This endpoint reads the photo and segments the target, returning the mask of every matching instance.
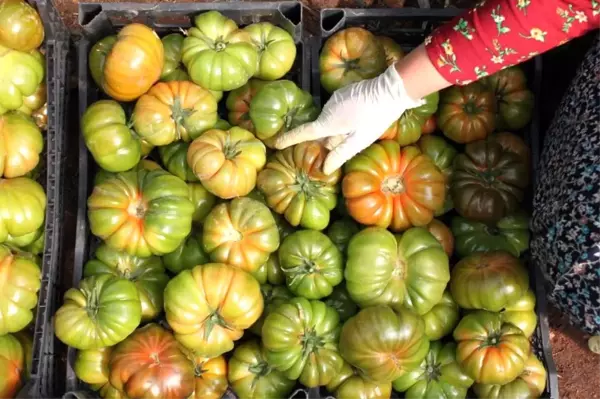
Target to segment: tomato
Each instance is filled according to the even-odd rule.
[[[0,45],[21,51],[29,51],[40,47],[44,39],[44,27],[40,17],[36,10],[24,1],[20,0],[4,0],[0,5]]]
[[[184,79],[178,79],[181,77],[187,76],[187,74],[184,70],[181,62],[184,37],[181,33],[172,33],[165,36],[161,39],[164,51],[164,60],[160,78],[163,81],[185,81],[189,80],[188,78]]]
[[[544,391],[546,386],[547,373],[543,365],[532,351],[526,363],[523,371],[515,380],[504,385],[476,384],[472,388],[478,398],[495,399],[507,398],[516,399],[535,399],[540,397]]]
[[[234,342],[242,337],[244,331],[257,321],[263,310],[264,305],[258,282],[249,274],[240,269],[224,264],[211,263],[182,271],[167,284],[164,303],[167,321],[173,330],[178,341],[190,349],[205,357],[215,357],[233,349]]]
[[[257,186],[265,195],[269,207],[278,214],[283,214],[288,222],[293,226],[301,225],[302,227],[321,231],[329,225],[330,211],[335,208],[337,200],[337,183],[341,176],[341,170],[337,170],[329,175],[325,175],[321,169],[327,155],[327,151],[321,142],[305,142],[275,153],[262,171],[258,174]]]
[[[439,93],[435,92],[423,98],[424,104],[418,107],[410,109],[405,111],[400,118],[396,121],[386,130],[382,136],[383,139],[395,139],[401,146],[405,146],[416,143],[421,136],[423,127],[428,118],[435,113],[438,107],[439,97]]]
[[[252,274],[257,280],[261,284],[285,285],[285,275],[282,270],[279,261],[279,257],[277,252],[272,252],[269,256],[268,260],[254,272]]]
[[[343,265],[342,256],[339,250],[325,234],[312,230],[299,230],[286,237],[279,250],[279,259],[281,268],[286,276],[287,285],[294,294],[310,299],[320,299],[331,294],[334,286],[338,285],[343,280]]]
[[[374,78],[385,71],[387,65],[386,52],[377,37],[361,27],[351,27],[340,31],[327,39],[321,51],[319,60],[320,80],[323,87],[330,93],[349,84],[366,79]]]
[[[195,376],[194,391],[189,397],[189,399],[220,399],[228,389],[227,373],[227,364],[225,360],[222,356],[211,358],[206,358],[190,352],[188,356],[193,362],[193,368]]]
[[[129,399],[124,393],[120,391],[115,388],[109,382],[104,384],[96,384],[91,386],[92,389],[97,391],[101,398],[106,399]]]
[[[250,118],[249,112],[250,108],[250,104],[253,98],[257,93],[266,83],[265,81],[254,79],[250,79],[248,82],[239,88],[232,91],[228,94],[226,102],[226,107],[228,111],[228,120],[232,125],[241,127],[255,134],[254,126]]]
[[[339,350],[345,360],[360,371],[366,377],[377,382],[391,382],[410,370],[418,366],[428,353],[429,347],[429,340],[425,337],[423,320],[417,315],[406,309],[402,308],[396,311],[387,306],[374,306],[362,310],[355,316],[349,319],[343,326],[339,343]]]
[[[348,244],[353,235],[357,233],[360,230],[358,225],[351,219],[347,218],[344,219],[336,220],[328,227],[327,231],[327,235],[340,251],[343,257],[344,255],[345,257]]]
[[[332,294],[323,300],[327,305],[334,308],[338,313],[342,322],[344,322],[358,312],[358,308],[351,298],[344,283],[342,283],[334,288]]]
[[[213,261],[224,263],[240,268],[251,273],[260,268],[268,259],[269,255],[277,250],[280,244],[279,233],[272,214],[266,206],[258,201],[244,197],[235,199],[230,202],[217,205],[205,219],[203,233],[203,247]]]
[[[373,144],[346,163],[342,189],[350,215],[361,224],[378,226],[397,231],[405,230],[413,226],[426,226],[433,218],[433,212],[442,206],[445,196],[445,178],[430,158],[422,154],[416,147],[410,146],[401,149],[397,142],[385,140]]]
[[[455,354],[456,350],[456,343],[449,343],[444,345],[438,341],[431,343],[429,351],[426,357],[419,366],[409,371],[393,382],[393,386],[396,391],[405,392],[405,397],[412,399],[427,399],[466,398],[468,388],[473,384],[473,380],[461,370],[457,363]]]
[[[77,378],[88,384],[106,384],[109,380],[109,364],[112,351],[112,347],[103,347],[105,348],[82,350],[78,350],[73,367]]]
[[[71,288],[64,294],[64,303],[57,311],[54,318],[55,335],[64,343],[80,350],[101,348],[114,345],[123,340],[136,329],[141,320],[142,310],[137,287],[134,283],[126,279],[106,274],[103,274],[82,279],[79,289]]]
[[[295,296],[290,292],[286,286],[275,286],[268,284],[261,284],[261,291],[264,301],[264,310],[257,322],[252,325],[249,330],[255,334],[261,337],[263,324],[265,319],[270,312],[278,306]]]
[[[199,183],[188,183],[189,195],[191,201],[194,207],[194,212],[192,216],[192,222],[195,224],[202,224],[208,214],[214,206],[217,198]]]
[[[34,93],[30,95],[23,98],[23,105],[17,110],[20,112],[30,116],[34,119],[32,114],[36,111],[40,110],[44,106],[46,105],[47,99],[47,90],[45,82],[41,82],[38,86],[34,92]]]
[[[465,86],[453,86],[442,91],[440,97],[440,101],[438,119],[438,125],[446,137],[458,143],[468,143],[485,138],[495,129],[496,123],[496,103],[493,92],[489,91],[481,83],[475,82]]]
[[[106,60],[106,58],[117,41],[117,35],[109,35],[98,41],[93,45],[88,56],[89,71],[95,83],[100,87],[102,87],[103,79],[103,70]]]
[[[259,65],[259,56],[257,48],[252,41],[252,37],[248,32],[239,29],[235,22],[216,11],[209,11],[196,16],[194,20],[194,26],[188,32],[188,36],[184,39],[183,46],[182,60],[186,67],[192,80],[204,88],[211,90],[229,91],[243,86],[256,72]]]
[[[348,291],[352,299],[361,307],[380,305],[388,305],[397,310],[405,307],[421,315],[431,310],[441,299],[450,277],[448,258],[441,244],[425,228],[412,228],[397,237],[383,228],[374,227],[361,230],[350,241],[345,271],[345,277]]]
[[[252,340],[244,343],[237,347],[229,361],[228,368],[228,379],[234,392],[242,399],[279,399],[288,397],[295,385],[295,381],[289,379],[281,372],[270,366],[266,359],[266,355],[264,347],[256,340]]]
[[[97,75],[97,81],[106,94],[118,101],[130,101],[134,100],[149,90],[152,85],[159,80],[164,62],[164,52],[163,45],[155,31],[144,25],[137,23],[132,23],[124,27],[118,34],[115,39],[108,39],[103,45],[103,49],[92,49],[89,62],[92,73]],[[96,51],[102,55],[96,57],[97,53],[93,55]]]
[[[88,107],[82,116],[81,127],[86,146],[100,167],[110,172],[119,172],[131,169],[139,162],[142,156],[142,148],[140,140],[134,131],[129,128],[126,115],[120,104],[112,100],[100,100]]]
[[[476,252],[505,251],[517,257],[529,248],[529,218],[520,212],[503,218],[493,225],[488,225],[484,223],[474,221],[461,217],[454,217],[452,221],[452,230],[456,238],[456,244],[457,252],[460,257],[464,257]]]
[[[427,230],[439,241],[447,255],[450,257],[452,256],[454,248],[454,237],[450,229],[442,222],[434,218],[427,226]]]
[[[515,301],[508,303],[501,312],[503,321],[510,323],[520,328],[527,337],[531,337],[533,334],[537,325],[537,315],[535,312],[536,299],[532,290],[527,290],[527,292],[521,297]]]
[[[46,196],[44,190],[40,184],[26,177],[20,177],[11,179],[0,179],[0,244],[8,240],[13,239],[28,235],[32,243],[37,237],[37,232],[42,226],[45,218],[46,200]],[[21,245],[27,245],[23,241]]]
[[[489,136],[489,140],[496,142],[501,145],[504,150],[510,152],[514,153],[521,157],[525,165],[528,166],[530,165],[530,152],[529,148],[522,138],[512,133],[506,132],[499,132]]]
[[[500,314],[481,310],[465,315],[453,332],[453,338],[457,342],[456,359],[462,371],[476,382],[483,384],[497,384],[504,385],[514,380],[523,370],[531,349],[529,340],[520,329],[509,323],[503,322]]]
[[[20,388],[23,382],[22,378],[25,368],[25,356],[24,349],[17,337],[11,334],[0,334],[0,375],[2,375],[2,379],[0,379],[0,397],[5,398],[13,398]]]
[[[41,286],[41,271],[36,258],[28,253],[12,249],[4,245],[0,245],[0,297],[0,335],[19,331],[26,327],[33,319],[33,314],[32,310],[36,307],[38,299],[38,292]]]
[[[218,118],[217,111],[217,102],[214,96],[208,91],[190,82],[182,81],[158,82],[137,100],[132,116],[133,125],[136,132],[150,144],[158,146],[166,145],[179,140],[188,142],[198,137],[205,131],[213,127]]]
[[[13,334],[17,339],[20,343],[23,349],[24,357],[25,367],[22,374],[27,379],[29,379],[31,374],[33,358],[33,333],[26,329]]]
[[[280,80],[280,81],[268,83],[258,90],[255,96],[251,99],[249,111],[249,116],[254,127],[258,138],[264,141],[271,139],[276,135],[282,132],[285,132],[308,122],[314,121],[319,116],[319,108],[314,104],[312,96],[308,92],[301,89],[293,82],[288,80]],[[270,146],[270,140],[265,143]]]
[[[44,146],[44,141],[41,133],[39,129],[31,119],[25,115],[17,112],[11,112],[0,116],[0,151],[0,177],[12,178],[22,176],[33,170],[39,162],[41,153]]]
[[[390,399],[392,386],[390,382],[374,382],[358,374],[348,363],[344,362],[342,369],[338,374],[326,387],[327,391],[334,393],[336,397],[342,399],[346,398],[369,399]]]
[[[187,163],[187,154],[190,144],[182,141],[178,141],[167,145],[159,147],[158,149],[161,161],[165,168],[172,174],[187,182],[195,182],[199,181]]]
[[[114,388],[123,392],[130,398],[157,398],[172,399],[188,397],[194,391],[194,369],[192,364],[181,349],[180,345],[171,333],[157,324],[149,324],[137,330],[114,348],[110,361],[110,382]]]
[[[524,295],[529,285],[529,279],[527,271],[519,259],[506,252],[500,252],[476,253],[464,258],[456,264],[452,270],[450,284],[452,296],[461,308],[468,309],[482,309],[494,312],[502,310],[506,305],[515,301]]]
[[[238,127],[233,127],[227,131],[215,129],[209,130],[193,141],[188,150],[187,159],[188,164],[207,190],[220,198],[228,199],[247,195],[255,186],[258,172],[262,169],[266,162],[266,149],[263,143],[246,130]]]
[[[48,103],[44,103],[42,107],[36,110],[31,114],[32,118],[38,127],[42,130],[47,130],[48,119],[47,104]]]
[[[20,243],[16,244],[9,239],[6,243],[10,245],[14,245],[22,249],[26,252],[28,252],[34,255],[40,255],[44,250],[45,238],[45,234],[43,230],[44,229],[40,229],[32,234],[34,237],[38,237],[34,241],[24,245]],[[20,237],[29,237],[30,235],[25,236]],[[25,241],[26,243],[29,239]]]
[[[424,135],[428,135],[434,133],[437,127],[437,125],[435,115],[431,115],[425,122],[425,123],[422,128],[422,134]]]
[[[298,379],[300,383],[309,388],[325,385],[333,379],[343,365],[343,360],[338,351],[338,342],[340,330],[339,317],[336,311],[321,301],[310,301],[306,298],[296,297],[280,305],[268,314],[265,320],[262,331],[262,341],[266,351],[266,359],[269,365],[280,371],[288,378],[293,380]]]
[[[450,294],[449,290],[445,290],[441,300],[428,312],[421,316],[425,323],[425,334],[431,341],[438,340],[452,332],[459,320],[460,316],[460,309]]]
[[[296,230],[287,222],[283,216],[277,213],[273,212],[272,213],[278,228],[281,240],[283,239]],[[264,194],[257,187],[246,196],[256,200],[268,206],[267,200]],[[277,262],[278,265],[278,259]]]
[[[387,67],[397,63],[395,62],[403,58],[404,58],[405,54],[403,50],[400,45],[395,42],[392,38],[385,36],[377,36],[377,39],[383,48],[385,54]]]
[[[449,143],[442,138],[442,137],[430,135],[421,138],[417,144],[422,153],[430,157],[433,162],[442,172],[444,176],[446,184],[446,194],[443,206],[434,212],[434,216],[440,216],[451,210],[454,206],[452,201],[452,197],[450,193],[450,186],[453,169],[453,161],[458,151]]]
[[[529,183],[529,171],[527,166],[519,156],[511,152],[506,151],[496,142],[483,140],[466,145],[464,153],[460,154],[455,158],[454,169],[451,186],[451,193],[456,209],[461,216],[477,221],[491,224],[516,211],[524,195],[523,191]]]
[[[209,262],[209,258],[202,246],[202,236],[201,232],[192,232],[175,251],[164,255],[162,257],[165,267],[171,272],[175,274],[187,269],[192,269],[196,266],[205,264]]]
[[[141,304],[142,314],[142,321],[149,321],[155,318],[162,312],[163,306],[163,291],[169,279],[165,271],[161,258],[154,256],[147,258],[140,258],[111,248],[104,243],[95,251],[95,259],[90,260],[84,265],[83,276],[88,277],[103,274],[108,274],[128,279],[136,285]]]
[[[10,49],[0,45],[0,73],[3,78],[0,82],[0,115],[10,110],[16,110],[20,108],[24,105],[25,98],[35,93],[45,76],[45,63],[42,55],[36,50],[25,52]]]
[[[88,200],[88,214],[91,232],[105,241],[109,246],[140,257],[147,257],[151,255],[161,255],[174,251],[191,231],[192,216],[194,209],[189,197],[188,188],[184,181],[160,169],[150,171],[141,169],[118,173],[102,183],[96,185]]]
[[[292,37],[287,31],[268,22],[260,22],[249,25],[243,29],[250,35],[252,42],[258,50],[259,60],[258,69],[254,75],[257,78],[271,81],[282,78],[292,68],[296,55],[296,46]]]
[[[497,115],[497,124],[499,129],[505,129],[516,130],[525,127],[531,120],[534,107],[534,97],[532,92],[527,89],[527,84],[525,75],[520,67],[515,66],[503,69],[492,75],[483,79],[482,83],[495,93],[496,97],[498,110]]]

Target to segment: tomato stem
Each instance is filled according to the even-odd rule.
[[[249,371],[254,374],[258,377],[263,377],[267,375],[271,372],[271,368],[266,361],[262,360],[257,363],[252,365],[248,368]]]
[[[385,193],[389,193],[397,195],[403,193],[405,190],[405,186],[401,175],[395,175],[393,176],[389,176],[385,178],[382,182],[381,186],[381,190]]]

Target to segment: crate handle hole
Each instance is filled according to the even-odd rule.
[[[101,5],[93,4],[86,4],[85,9],[81,8],[80,21],[79,20],[80,25],[84,26],[88,24],[92,21],[93,21],[95,17],[99,15],[102,10],[102,6]]]
[[[293,24],[296,26],[300,24],[302,19],[302,3],[297,3],[290,7],[281,5],[279,7],[281,14]]]
[[[332,9],[330,10],[324,10],[323,13],[322,23],[321,26],[322,30],[328,33],[330,32],[340,25],[345,18],[345,12],[342,10],[336,10]]]

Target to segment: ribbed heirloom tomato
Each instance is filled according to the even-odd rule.
[[[0,44],[13,49],[21,51],[28,51],[37,48],[42,44],[44,37],[44,27],[40,17],[36,10],[32,6],[21,0],[4,0],[0,5]]]
[[[294,294],[288,290],[287,286],[279,286],[267,284],[261,284],[261,291],[264,301],[264,310],[257,322],[252,325],[249,330],[260,337],[262,334],[262,329],[264,321],[270,312],[280,305],[293,298]]]
[[[22,375],[24,374],[26,361],[25,356],[25,352],[23,346],[16,336],[11,334],[0,335],[0,374],[2,377],[0,380],[0,397],[5,398],[13,398],[21,387],[22,383]]]
[[[352,219],[348,218],[337,220],[331,223],[327,230],[327,235],[331,240],[339,249],[343,257],[345,257],[348,244],[353,235],[357,233],[360,230],[358,225]]]
[[[537,325],[537,315],[535,311],[536,299],[535,295],[530,288],[525,294],[515,301],[508,303],[501,312],[503,321],[510,323],[520,328],[527,337],[531,337],[533,334]]]
[[[194,391],[194,378],[193,365],[181,349],[180,345],[171,333],[157,324],[149,324],[137,330],[114,348],[110,361],[110,382],[114,388],[124,393],[130,398],[142,398],[171,399],[186,398]]]
[[[209,257],[204,250],[202,243],[202,232],[193,231],[176,250],[170,253],[163,255],[162,259],[166,268],[172,273],[176,274],[186,269],[193,269],[195,266],[204,264],[209,262]]]
[[[280,244],[279,233],[272,214],[266,206],[258,201],[243,197],[234,199],[230,202],[217,205],[208,215],[203,226],[203,247],[213,261],[228,264],[252,273],[262,266],[268,259],[269,255],[277,250]]]
[[[439,241],[447,255],[450,257],[452,256],[454,249],[454,243],[455,239],[453,235],[451,229],[442,222],[437,219],[433,219],[426,227],[429,232]]]
[[[430,135],[422,137],[417,144],[422,153],[430,157],[433,162],[441,171],[445,179],[446,194],[443,206],[434,212],[434,216],[440,216],[451,210],[454,206],[450,190],[450,186],[453,170],[453,161],[457,154],[457,150],[449,143],[441,137],[437,136]]]
[[[40,184],[35,181],[25,177],[19,177],[11,179],[0,179],[0,243],[18,239],[21,245],[27,245],[35,241],[39,235],[39,230],[42,226],[45,218],[46,200],[46,196],[44,190]]]
[[[510,152],[514,153],[521,157],[525,165],[528,166],[530,165],[530,150],[526,143],[525,143],[523,139],[515,134],[507,132],[499,132],[489,136],[489,140],[497,143],[501,145],[504,150]]]
[[[345,361],[342,369],[337,375],[326,387],[329,392],[334,393],[336,398],[381,399],[389,399],[391,395],[392,386],[390,382],[375,382],[363,376],[354,369]]]
[[[215,129],[209,130],[193,141],[188,150],[187,160],[194,173],[199,179],[205,188],[215,195],[224,199],[245,196],[255,187],[258,173],[266,163],[266,148],[263,143],[247,130],[235,126],[226,131]]]
[[[341,170],[337,170],[328,176],[323,173],[322,168],[327,152],[323,144],[316,142],[305,142],[277,152],[272,156],[266,166],[259,174],[257,184],[258,188],[265,194],[268,206],[277,213],[284,215],[286,220],[293,226],[301,225],[303,227],[316,230],[321,230],[328,226],[330,218],[330,211],[335,208],[337,201],[337,183],[341,176]]]
[[[43,81],[45,74],[45,62],[43,57],[39,51],[35,50],[24,52],[7,48],[0,44],[0,73],[3,78],[0,82],[0,114],[2,114],[10,110],[16,110],[21,108],[24,104],[25,98],[35,93],[39,86]]]
[[[39,164],[39,158],[44,146],[44,141],[40,130],[30,118],[23,114],[18,112],[10,112],[0,116],[0,177],[12,178],[22,176],[33,170]]]
[[[460,309],[450,294],[449,290],[445,290],[441,300],[428,312],[422,315],[422,317],[425,323],[425,335],[432,341],[438,340],[451,333],[458,322],[460,317]]]
[[[188,399],[220,399],[226,391],[228,386],[227,375],[227,364],[225,360],[221,355],[213,358],[207,358],[200,355],[196,354],[191,351],[188,355],[192,362],[194,373],[194,390]]]
[[[421,136],[423,127],[429,117],[437,111],[439,100],[439,93],[435,92],[423,98],[424,104],[420,106],[405,111],[399,119],[393,123],[384,133],[380,139],[391,139],[395,140],[402,146],[413,144],[417,142]]]
[[[251,101],[258,92],[267,82],[257,79],[250,79],[248,82],[239,88],[232,91],[228,94],[226,102],[226,107],[228,111],[228,120],[232,125],[240,127],[249,131],[255,134],[255,129],[249,114]]]
[[[185,71],[181,62],[184,37],[181,33],[172,33],[165,36],[161,39],[164,51],[164,62],[160,77],[161,81],[186,81],[190,80]]]
[[[383,48],[385,54],[386,60],[386,64],[389,66],[393,64],[397,61],[404,57],[405,54],[403,50],[392,38],[385,36],[377,36],[377,39]]]
[[[280,265],[279,260],[278,252],[272,252],[267,261],[255,271],[251,274],[257,279],[257,281],[261,284],[285,285],[285,275],[281,269]],[[280,235],[280,241],[281,239],[281,233]]]
[[[97,349],[78,350],[73,367],[77,378],[88,384],[94,385],[107,383],[109,379],[109,367],[110,357],[112,353],[112,347],[105,347]]]
[[[172,174],[187,182],[195,182],[199,181],[188,164],[187,163],[187,154],[190,144],[182,141],[178,141],[167,145],[158,147],[158,149],[162,165]]]
[[[361,224],[378,226],[401,232],[411,226],[426,226],[433,218],[433,213],[443,205],[445,194],[445,178],[429,157],[422,154],[416,147],[410,146],[402,148],[395,141],[385,140],[374,144],[351,159],[345,166],[345,174],[342,184],[342,188],[347,208],[351,216]]]
[[[191,231],[191,220],[194,209],[189,197],[188,188],[185,182],[161,169],[149,170],[140,169],[114,174],[96,185],[88,200],[88,215],[92,233],[101,238],[111,247],[141,257],[147,257],[151,255],[161,255],[174,251]]]
[[[323,300],[326,304],[334,308],[338,313],[342,322],[344,322],[351,317],[355,315],[358,311],[358,307],[351,298],[344,283],[342,283],[334,288],[333,293]]]
[[[267,80],[277,80],[284,76],[291,68],[294,62],[296,55],[296,46],[292,37],[287,31],[268,22],[260,22],[249,25],[243,29],[250,34],[252,42],[258,50],[259,60],[258,68],[254,76],[257,78]]]
[[[421,315],[431,310],[442,298],[443,293],[450,278],[448,258],[439,242],[425,228],[412,228],[397,237],[383,228],[373,227],[362,230],[350,240],[345,271],[346,286],[351,297],[361,308],[377,305],[390,305],[395,311],[405,307]]]
[[[188,142],[198,137],[205,131],[213,127],[218,120],[217,109],[217,100],[210,92],[193,83],[184,81],[173,81],[169,82],[160,82],[151,87],[149,91],[141,96],[137,101],[132,116],[134,129],[142,138],[152,145],[161,146],[180,140]]]
[[[233,349],[234,342],[243,336],[244,331],[257,321],[263,310],[264,305],[258,282],[248,273],[229,265],[211,263],[182,271],[166,285],[164,302],[167,321],[173,330],[178,341],[188,348],[205,357],[215,357]]]
[[[386,68],[386,54],[380,41],[371,33],[363,28],[351,27],[340,31],[327,39],[321,51],[319,62],[320,79],[323,87],[331,93],[340,88],[361,80],[373,78],[382,73]]]

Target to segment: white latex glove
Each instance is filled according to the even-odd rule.
[[[278,137],[275,142],[275,148],[282,149],[305,141],[320,140],[325,139],[325,146],[331,150],[322,168],[325,174],[330,174],[340,167],[347,161],[377,140],[393,122],[398,120],[405,110],[422,105],[422,100],[413,100],[406,92],[403,81],[393,65],[382,74],[376,78],[359,82],[337,90],[326,104],[317,120],[298,127]]]

